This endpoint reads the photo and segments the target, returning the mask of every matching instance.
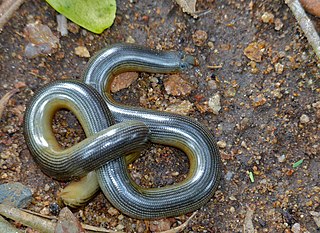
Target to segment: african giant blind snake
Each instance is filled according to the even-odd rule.
[[[199,208],[211,198],[218,185],[221,173],[219,152],[212,134],[207,128],[191,118],[171,113],[162,112],[123,105],[115,102],[111,96],[110,87],[115,75],[128,71],[139,71],[157,73],[169,73],[182,71],[193,63],[193,58],[180,52],[166,51],[157,51],[130,44],[116,44],[103,49],[90,60],[84,73],[81,81],[55,81],[39,90],[32,99],[25,114],[24,131],[27,144],[34,158],[44,172],[57,179],[66,179],[83,176],[89,172],[95,170],[97,174],[99,184],[104,194],[113,205],[123,213],[135,218],[150,219],[181,215]],[[159,188],[143,188],[134,183],[128,174],[125,156],[131,153],[137,153],[146,147],[148,141],[178,148],[185,152],[190,162],[189,174],[185,180],[176,184]],[[51,126],[54,113],[61,108],[69,109],[76,115],[84,130],[87,138],[79,143],[65,150],[61,149],[52,132]]]

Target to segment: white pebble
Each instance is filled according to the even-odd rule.
[[[307,123],[311,120],[310,119],[306,114],[302,114],[300,118],[300,122],[303,124]]]

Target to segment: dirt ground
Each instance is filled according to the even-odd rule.
[[[320,157],[319,123],[320,117],[320,65],[302,32],[284,1],[239,1],[229,0],[225,1],[201,0],[196,3],[199,11],[212,10],[195,19],[185,13],[172,1],[148,1],[144,0],[118,1],[116,20],[112,27],[99,36],[82,29],[62,38],[57,31],[56,12],[42,0],[32,0],[24,3],[5,27],[0,36],[0,96],[17,87],[26,85],[9,100],[0,122],[0,183],[18,181],[32,188],[34,200],[28,209],[50,215],[49,205],[57,201],[57,194],[66,184],[53,180],[43,174],[34,162],[26,146],[23,136],[23,114],[33,93],[43,85],[57,79],[79,79],[88,59],[75,55],[75,46],[85,46],[93,54],[109,44],[128,41],[164,50],[183,50],[195,56],[200,64],[183,76],[193,88],[190,94],[175,96],[166,93],[163,82],[169,75],[139,73],[139,78],[128,88],[114,94],[116,100],[127,104],[163,110],[164,106],[186,100],[191,106],[187,114],[210,128],[219,143],[223,167],[223,173],[219,188],[208,203],[199,210],[184,232],[244,232],[245,219],[252,222],[256,232],[290,232],[293,225],[300,224],[301,232],[320,232],[309,211],[320,212]],[[151,187],[163,186],[183,179],[188,171],[188,158],[176,149],[155,145],[130,166],[131,174],[140,185]],[[81,221],[92,225],[132,232],[146,232],[159,229],[157,222],[132,219],[114,210],[101,193],[86,206],[74,212]],[[23,31],[27,23],[37,21],[48,26],[60,40],[60,48],[50,56],[41,56],[31,59],[24,56],[24,49],[27,44]],[[81,128],[70,113],[63,112],[56,117],[54,124],[59,140],[67,146],[84,137]],[[216,115],[211,111],[207,101],[216,94],[220,96],[221,109]],[[159,224],[169,223],[172,228],[182,223],[190,214],[162,220]],[[256,58],[251,58],[243,52],[255,43],[260,47]],[[267,12],[273,14],[274,20],[264,22],[260,17]],[[310,16],[318,32],[320,32],[320,19]],[[293,164],[302,159],[302,164],[294,169]],[[249,171],[254,175],[254,183],[249,178]],[[253,210],[252,218],[247,214]]]

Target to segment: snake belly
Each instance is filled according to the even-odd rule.
[[[180,52],[166,52],[151,50],[143,47],[130,44],[116,44],[101,51],[90,60],[83,76],[83,81],[92,86],[100,93],[114,116],[116,122],[125,122],[131,120],[142,122],[150,128],[149,138],[151,142],[176,147],[185,152],[190,162],[189,174],[185,180],[176,184],[159,188],[146,189],[135,184],[128,173],[125,158],[121,157],[111,161],[97,170],[99,184],[107,199],[120,211],[134,218],[145,219],[150,219],[181,215],[196,210],[206,203],[212,196],[218,185],[221,173],[220,156],[212,133],[204,126],[191,118],[183,116],[119,104],[114,101],[110,92],[110,86],[115,75],[128,71],[140,71],[154,73],[166,73],[179,72],[189,67],[193,62],[193,58]]]

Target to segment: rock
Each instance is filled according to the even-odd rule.
[[[28,24],[27,25],[24,29],[24,33],[26,38],[29,42],[26,47],[25,50],[25,54],[28,58],[32,58],[36,57],[40,55],[44,55],[53,53],[54,49],[58,48],[59,46],[59,39],[55,36],[53,34],[50,28],[46,25],[44,25],[38,22],[34,23]]]
[[[162,220],[158,220],[152,221],[150,223],[150,231],[155,232],[166,231],[170,229],[171,225],[171,223],[169,219],[160,219]]]
[[[283,154],[282,155],[278,157],[278,160],[280,163],[285,162],[286,158],[286,156],[287,155]]]
[[[111,206],[108,210],[108,213],[112,216],[120,214],[118,213],[120,212],[116,209],[112,207]]]
[[[310,121],[309,117],[305,114],[302,114],[300,118],[300,123],[305,124],[309,122]]]
[[[264,105],[266,102],[267,101],[263,94],[261,94],[257,95],[257,96],[253,98],[253,102],[252,103],[253,107],[256,107]]]
[[[111,92],[115,93],[130,86],[136,79],[137,81],[137,79],[139,75],[137,72],[126,72],[120,74],[115,77],[111,85]]]
[[[58,220],[54,233],[85,233],[85,232],[80,223],[70,210],[66,207],[62,209],[59,215]]]
[[[0,187],[0,203],[1,203],[13,206],[19,208],[23,208],[27,207],[30,203],[32,199],[32,193],[31,189],[24,185],[18,182],[14,182],[16,183],[11,183],[1,184]]]
[[[203,46],[208,37],[207,32],[206,32],[202,30],[197,30],[192,36],[193,41],[196,46]]]
[[[175,113],[182,115],[187,115],[191,112],[193,108],[193,104],[189,101],[188,100],[184,100],[184,101],[172,104],[168,106],[165,110],[165,111]]]
[[[208,105],[210,109],[211,109],[213,113],[217,115],[221,109],[220,96],[219,94],[216,94],[210,98],[208,102]]]
[[[226,148],[227,143],[224,141],[218,141],[217,143],[218,147],[222,149]]]
[[[300,224],[298,223],[294,223],[291,229],[292,232],[295,233],[300,233]]]
[[[265,49],[265,42],[251,42],[244,50],[244,55],[251,60],[257,62],[261,62],[262,60],[262,56]]]
[[[273,14],[269,12],[265,12],[261,17],[261,20],[265,23],[273,23],[274,21],[274,16]]]
[[[79,57],[83,57],[88,58],[90,57],[90,54],[87,48],[83,46],[79,46],[75,48],[75,54],[79,56]]]
[[[234,174],[234,172],[228,171],[226,175],[225,174],[225,179],[228,181],[230,181],[232,178]]]
[[[195,88],[191,84],[179,75],[175,74],[174,75],[170,75],[164,82],[164,86],[167,93],[174,96],[185,96],[191,93],[191,91]]]
[[[61,34],[61,36],[67,36],[68,34],[68,29],[67,20],[65,16],[60,14],[56,16],[57,22],[57,32],[58,30]]]

